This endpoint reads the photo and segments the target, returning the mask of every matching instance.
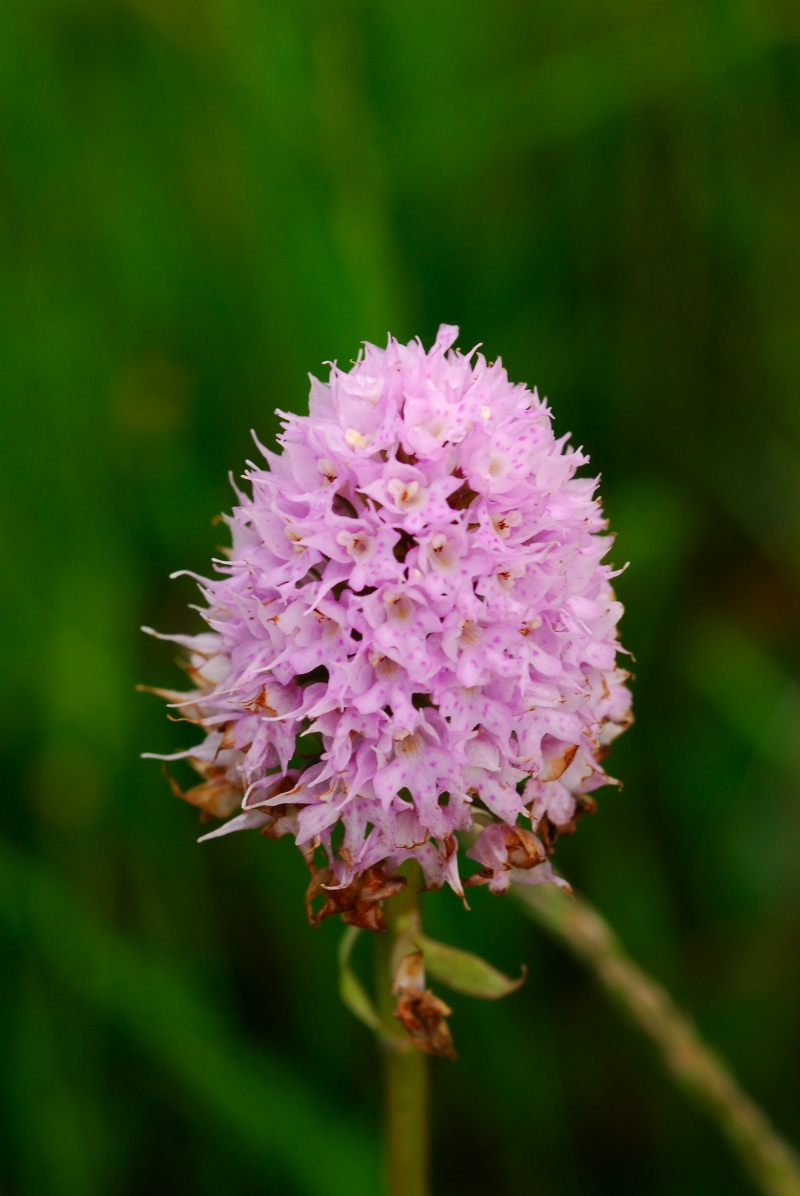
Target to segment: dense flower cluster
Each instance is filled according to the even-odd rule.
[[[593,805],[589,792],[609,781],[600,763],[608,745],[631,721],[627,674],[616,666],[616,625],[623,610],[610,588],[612,569],[601,563],[610,545],[592,479],[574,476],[587,458],[553,435],[550,412],[535,391],[510,383],[501,364],[451,349],[458,329],[443,325],[431,350],[390,339],[385,351],[368,344],[349,373],[333,366],[327,385],[312,378],[309,416],[282,415],[281,455],[262,449],[268,468],[251,467],[246,477],[252,488],[226,520],[234,537],[229,559],[216,563],[218,578],[200,580],[209,632],[192,637],[168,636],[188,649],[193,693],[162,692],[206,730],[205,742],[185,753],[204,781],[182,796],[217,817],[241,811],[212,835],[256,826],[271,836],[293,834],[316,874],[310,892],[326,899],[321,915],[338,911],[360,924],[380,924],[379,901],[397,886],[396,868],[411,856],[420,863],[429,888],[447,884],[461,894],[457,832],[474,832],[467,854],[481,866],[469,880],[502,892],[510,884],[555,880],[548,857],[558,834],[573,829],[577,815]]]

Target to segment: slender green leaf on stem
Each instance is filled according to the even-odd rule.
[[[361,932],[359,928],[350,926],[346,928],[340,943],[339,952],[339,990],[342,1001],[359,1020],[380,1037],[386,1037],[380,1018],[373,1002],[350,966],[350,959],[354,945]]]
[[[589,966],[615,1003],[657,1046],[668,1074],[682,1086],[716,1121],[764,1196],[800,1196],[800,1161],[792,1148],[780,1138],[763,1112],[740,1087],[723,1062],[708,1049],[687,1017],[678,1009],[667,992],[629,958],[614,931],[589,903],[547,884],[531,888],[515,888],[511,890],[531,918],[562,943],[575,956]]]
[[[423,951],[425,968],[433,977],[456,991],[481,999],[498,999],[516,991],[524,983],[527,972],[523,965],[521,977],[515,980],[503,973],[481,958],[473,954],[433,940],[422,934],[417,934],[414,941]]]

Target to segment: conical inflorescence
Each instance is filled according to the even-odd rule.
[[[631,721],[627,674],[617,663],[616,626],[623,609],[611,590],[612,568],[603,562],[610,545],[593,478],[575,477],[588,458],[553,435],[551,413],[535,391],[510,383],[501,364],[452,349],[458,329],[443,325],[432,348],[389,340],[386,350],[368,344],[349,373],[333,365],[327,384],[312,379],[308,416],[284,415],[279,454],[261,448],[266,463],[246,473],[250,489],[226,519],[233,538],[229,559],[215,563],[217,577],[200,580],[208,631],[196,636],[169,636],[187,649],[191,693],[162,692],[205,731],[204,741],[184,754],[204,779],[182,796],[209,814],[230,819],[208,837],[254,827],[273,837],[292,834],[312,868],[311,917],[339,913],[356,925],[380,927],[382,899],[396,890],[398,867],[411,856],[419,862],[428,888],[486,883],[497,893],[510,884],[556,881],[549,858],[555,842],[593,802],[589,793],[610,781],[601,763],[609,744]],[[464,851],[478,866],[463,882]],[[469,832],[469,848],[460,848],[456,832]]]

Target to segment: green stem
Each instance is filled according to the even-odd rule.
[[[377,989],[379,1011],[386,1038],[380,1043],[383,1054],[385,1094],[384,1121],[386,1182],[387,1196],[429,1196],[429,1147],[428,1060],[425,1054],[413,1048],[404,1029],[393,1015],[396,1001],[392,991],[393,976],[400,957],[411,947],[410,936],[420,930],[419,897],[419,875],[409,873],[407,887],[403,892],[385,902],[387,931],[376,936]]]
[[[646,975],[628,956],[613,930],[589,903],[548,885],[512,890],[530,917],[566,946],[573,955],[590,967],[617,1006],[656,1044],[668,1073],[715,1119],[764,1196],[800,1196],[800,1160],[789,1145],[780,1138],[761,1109],[743,1091],[724,1064],[703,1043],[694,1027],[659,984]]]

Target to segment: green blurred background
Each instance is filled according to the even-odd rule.
[[[136,683],[177,684],[171,648],[139,635],[139,624],[193,631],[193,583],[166,578],[180,566],[204,572],[221,534],[211,519],[232,504],[226,476],[254,454],[249,428],[270,440],[276,408],[303,409],[309,372],[355,357],[361,339],[433,337],[440,321],[460,323],[462,349],[477,343],[552,400],[558,429],[589,449],[617,539],[624,640],[635,654],[637,724],[614,749],[612,770],[626,782],[559,852],[560,867],[615,923],[634,955],[670,987],[786,1134],[800,1141],[800,636],[800,16],[775,0],[496,0],[493,5],[437,0],[3,0],[0,10],[0,373],[2,384],[4,829],[0,841],[0,1191],[27,1196],[286,1193],[290,1196],[369,1196],[378,1192],[379,1081],[373,1043],[335,996],[336,924],[312,932],[303,919],[304,864],[291,844],[242,835],[197,848],[197,812],[176,801],[145,750],[175,751],[191,740]],[[717,1132],[670,1087],[649,1050],[610,1010],[592,982],[502,900],[479,891],[468,914],[447,893],[426,900],[430,932],[531,972],[524,990],[496,1006],[452,998],[459,1063],[434,1061],[436,1196],[748,1193]]]

